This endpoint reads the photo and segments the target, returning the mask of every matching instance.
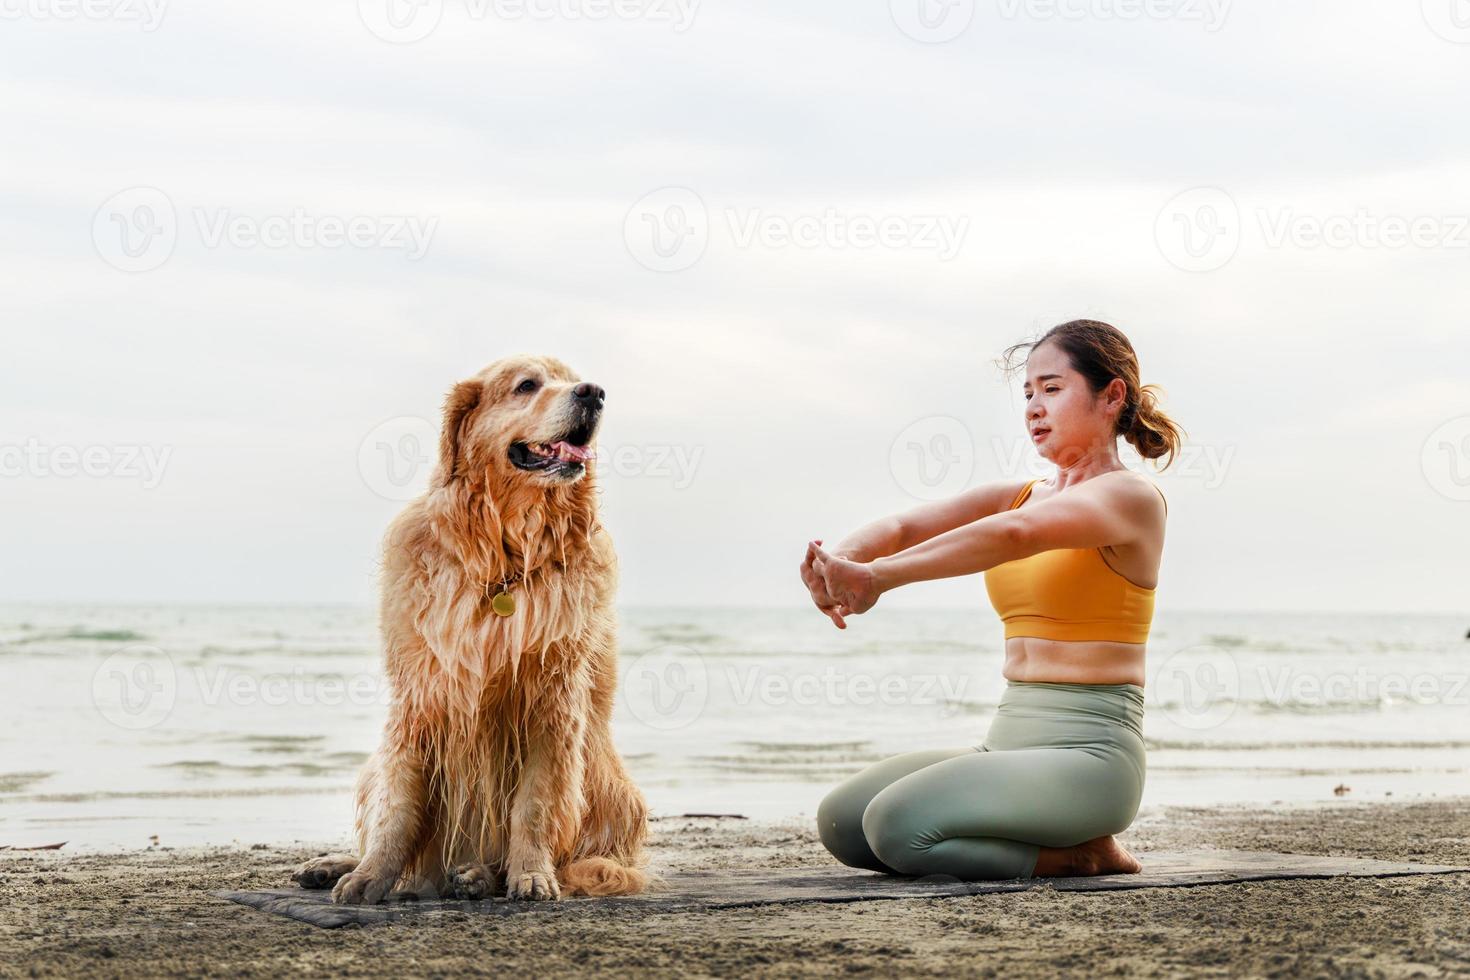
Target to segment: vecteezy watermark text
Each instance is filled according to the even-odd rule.
[[[993,11],[1002,20],[1119,22],[1166,21],[1200,24],[1209,33],[1219,32],[1228,18],[1234,0],[996,0]],[[910,38],[926,44],[939,44],[956,39],[970,28],[976,13],[976,0],[889,0],[890,12],[895,25]]]
[[[970,217],[932,214],[914,215],[889,215],[848,214],[829,207],[820,212],[790,215],[767,212],[759,208],[725,209],[724,215],[736,248],[782,249],[790,246],[803,249],[868,249],[876,247],[893,250],[910,249],[934,251],[940,261],[949,261],[958,254],[970,225]]]
[[[399,416],[380,423],[367,433],[359,445],[357,455],[358,468],[365,485],[379,497],[400,502],[414,499],[427,488],[429,475],[437,461],[439,424],[419,416]],[[674,443],[629,443],[614,445],[598,442],[591,453],[598,477],[639,478],[669,481],[675,490],[684,490],[693,483],[704,456],[705,446]]]
[[[1001,17],[1008,20],[1118,21],[1129,22],[1146,20],[1200,23],[1206,32],[1213,33],[1224,27],[1234,0],[996,0]]]
[[[426,256],[438,226],[439,217],[408,214],[333,214],[298,206],[279,212],[245,213],[230,207],[192,207],[186,212],[190,220],[182,223],[171,197],[158,188],[139,186],[120,191],[102,204],[93,218],[92,238],[99,255],[111,266],[125,272],[143,272],[158,268],[171,258],[182,232],[191,228],[204,249],[230,247],[238,250],[343,249],[401,251],[410,262]]]
[[[937,707],[941,717],[961,711],[968,679],[965,675],[850,672],[831,665],[819,671],[779,671],[760,666],[724,665],[718,669],[711,668],[697,650],[673,643],[628,658],[619,686],[620,695],[631,714],[649,727],[666,731],[686,727],[700,717],[714,697],[722,709],[755,705],[780,708],[847,707]]]
[[[1220,188],[1200,187],[1178,194],[1160,210],[1155,223],[1156,244],[1168,262],[1185,271],[1210,272],[1226,266],[1235,256],[1253,227],[1261,243],[1268,249],[1394,251],[1407,249],[1453,251],[1470,250],[1470,214],[1399,213],[1362,207],[1333,212],[1310,212],[1291,206],[1261,207],[1243,211],[1230,193]]]
[[[452,6],[472,21],[481,22],[492,18],[502,22],[541,21],[595,22],[616,21],[639,21],[670,24],[674,33],[683,33],[692,26],[700,0],[452,0]],[[444,16],[447,0],[358,0],[359,17],[370,32],[381,40],[396,44],[409,44],[424,40],[437,30]]]
[[[1171,653],[1153,673],[1147,695],[1169,720],[1180,727],[1200,730],[1218,727],[1230,720],[1242,705],[1278,710],[1387,710],[1403,702],[1464,708],[1470,705],[1470,674],[1464,671],[1411,673],[1360,666],[1350,670],[1307,670],[1300,667],[1264,662],[1245,667],[1236,653],[1208,644],[1198,644]]]
[[[700,195],[686,187],[664,187],[643,196],[629,209],[624,220],[624,240],[631,255],[640,264],[656,272],[675,272],[690,268],[704,256],[714,229],[723,225],[730,245],[739,250],[875,250],[931,252],[943,263],[954,259],[963,247],[971,225],[970,216],[891,211],[880,213],[831,207],[785,211],[754,207],[728,207],[719,212],[722,222],[712,222],[709,211]]]
[[[156,647],[138,644],[119,649],[104,659],[92,676],[92,699],[95,708],[106,720],[123,729],[138,730],[153,728],[165,721],[181,699],[196,707],[311,706],[387,706],[392,692],[383,675],[377,670],[338,674],[311,673],[297,666],[289,671],[258,674],[244,673],[235,668],[194,666],[182,671],[167,653]]]
[[[29,20],[67,22],[79,20],[137,23],[143,32],[153,32],[161,25],[169,0],[0,0],[0,20],[9,21]]]
[[[927,416],[909,423],[897,434],[889,448],[889,470],[897,485],[910,496],[922,500],[939,500],[951,497],[971,486],[980,455],[974,434],[964,421],[951,416]],[[1239,447],[1235,444],[1186,443],[1180,447],[1172,473],[1174,480],[1196,480],[1204,489],[1213,490],[1224,484]],[[989,466],[977,467],[1005,478],[1045,476],[1052,471],[1052,464],[1042,459],[1029,438],[992,435],[989,447]]]
[[[160,484],[174,447],[135,444],[95,445],[51,445],[31,437],[22,443],[0,444],[0,478],[72,478],[76,477],[138,479],[144,489],[154,489]]]
[[[315,215],[298,206],[289,213],[263,216],[236,213],[228,208],[213,209],[194,208],[192,213],[200,237],[206,247],[216,248],[223,244],[242,249],[261,247],[274,249],[295,248],[301,249],[350,247],[363,249],[376,248],[404,251],[409,261],[416,261],[426,254],[438,222],[438,217],[423,218],[415,215],[358,215],[344,218],[336,215]]]

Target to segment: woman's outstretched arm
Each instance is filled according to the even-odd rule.
[[[922,505],[901,513],[880,518],[852,532],[831,548],[831,554],[862,562],[868,562],[904,551],[944,533],[1002,511],[1021,489],[1025,482],[1009,481],[994,483],[968,490],[948,499]]]
[[[876,587],[880,593],[914,582],[966,575],[1045,551],[1064,548],[1077,549],[1130,544],[1140,540],[1163,518],[1162,497],[1138,476],[1107,474],[1084,482],[1029,507],[999,513],[872,563]]]
[[[898,553],[864,563],[843,559],[813,543],[808,550],[832,597],[849,615],[864,612],[885,592],[915,582],[973,574],[1003,563],[1056,548],[1084,548],[1130,543],[1140,539],[1163,516],[1160,496],[1138,477],[1097,477],[1051,498],[1022,509],[998,513],[947,532]]]

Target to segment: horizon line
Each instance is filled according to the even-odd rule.
[[[82,599],[0,599],[0,607],[13,606],[36,607],[69,605],[120,608],[185,607],[208,608],[331,608],[373,610],[377,605],[376,601],[324,600],[236,600],[230,601],[187,599],[164,600]],[[1273,607],[1269,608],[1227,608],[1179,607],[1156,610],[1160,616],[1176,614],[1237,615],[1391,616],[1464,617],[1470,621],[1470,610],[1384,610],[1300,608]],[[717,611],[752,610],[779,612],[811,610],[811,606],[800,604],[793,605],[682,603],[616,603],[614,608],[632,610],[684,610]],[[890,606],[888,610],[896,612],[994,612],[981,605]]]

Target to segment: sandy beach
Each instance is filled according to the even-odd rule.
[[[300,858],[342,844],[326,841],[316,844],[168,849],[112,854],[0,852],[0,974],[7,976],[273,976],[300,969],[343,975],[491,975],[514,971],[711,976],[746,974],[1046,975],[1439,977],[1470,974],[1470,873],[1373,879],[1305,880],[1067,895],[1045,886],[1024,893],[698,912],[595,911],[570,900],[538,914],[491,918],[449,913],[417,921],[327,931],[221,901],[207,891],[281,887]],[[1349,803],[1283,809],[1147,807],[1123,840],[1147,864],[1148,852],[1189,847],[1245,848],[1470,865],[1470,797],[1407,803]],[[659,870],[799,867],[829,864],[810,825],[727,819],[665,818],[654,822],[653,866]]]

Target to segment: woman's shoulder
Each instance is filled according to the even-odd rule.
[[[1137,492],[1150,498],[1156,495],[1162,500],[1165,514],[1167,514],[1168,503],[1167,498],[1159,484],[1144,474],[1134,470],[1125,469],[1116,472],[1122,475],[1121,479],[1129,481],[1132,485],[1139,488]]]
[[[1110,486],[1127,489],[1119,490],[1109,490],[1110,495],[1115,492],[1134,495],[1141,500],[1149,500],[1157,497],[1162,500],[1165,514],[1167,514],[1167,498],[1160,486],[1144,474],[1125,468],[1106,473],[1091,479],[1108,481]]]

